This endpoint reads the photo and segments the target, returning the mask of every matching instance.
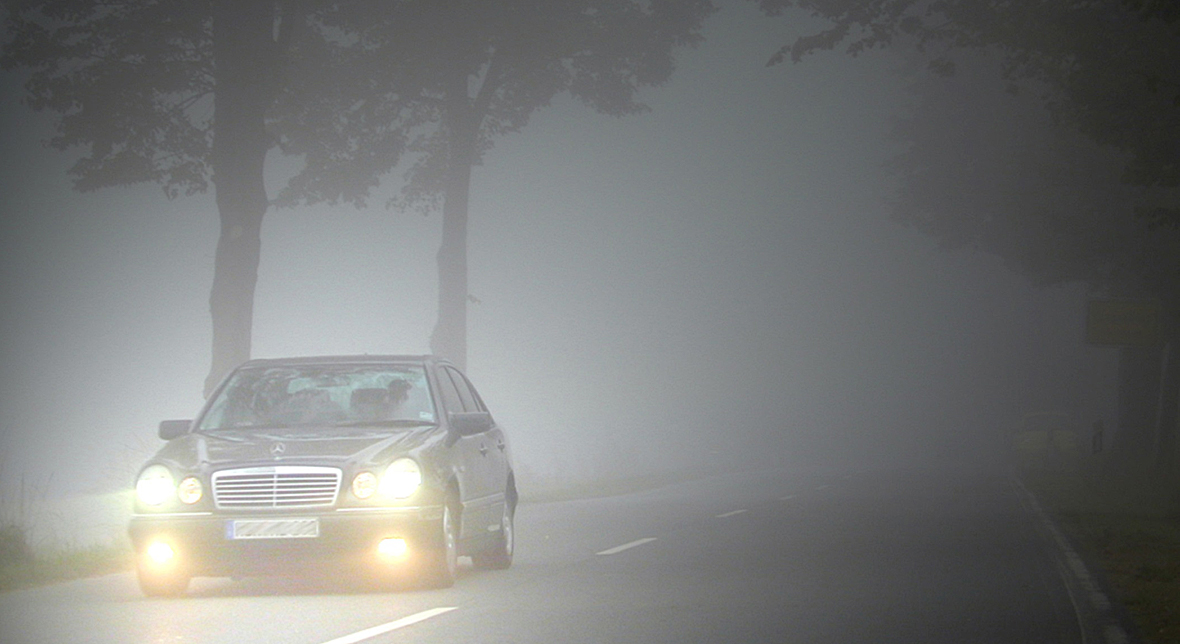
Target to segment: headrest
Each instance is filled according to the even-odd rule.
[[[379,405],[386,402],[388,394],[387,390],[383,388],[363,388],[352,391],[350,402],[351,406],[364,405]]]

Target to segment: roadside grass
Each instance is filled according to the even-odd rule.
[[[9,489],[0,488],[0,592],[130,570],[134,569],[134,559],[129,539],[124,535],[81,542],[67,527],[78,520],[69,509],[62,510],[50,493],[53,483],[53,476],[32,480],[22,474]],[[96,488],[122,490],[125,482],[133,480],[139,467],[158,445],[140,432],[126,434],[120,445],[121,449],[96,483]],[[94,496],[86,500],[99,514],[110,511],[108,503],[93,505]],[[105,515],[111,524],[120,525],[123,520],[117,515]],[[115,501],[129,510],[129,498]],[[103,536],[111,533],[108,527],[103,527]],[[4,468],[0,462],[0,475]]]
[[[130,569],[133,563],[130,544],[127,539],[113,540],[109,543],[85,545],[35,542],[39,520],[44,520],[47,514],[49,479],[41,484],[29,484],[22,476],[16,490],[0,492],[0,592],[116,572]]]
[[[1095,461],[1073,469],[1025,471],[1022,478],[1025,484],[1068,535],[1084,558],[1099,568],[1098,573],[1119,604],[1126,609],[1135,625],[1135,632],[1143,642],[1151,644],[1180,643],[1180,504],[1175,481],[1160,481],[1146,474],[1151,469],[1143,463],[1139,468],[1126,463],[1117,465]]]
[[[134,561],[129,543],[119,542],[105,545],[93,545],[82,547],[64,547],[45,554],[39,554],[25,560],[13,561],[0,561],[0,592],[131,570]]]

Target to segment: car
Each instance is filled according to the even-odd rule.
[[[157,434],[167,443],[138,471],[129,530],[140,588],[148,596],[182,595],[196,576],[246,577],[320,570],[397,583],[409,579],[439,588],[454,584],[460,556],[469,556],[477,569],[510,568],[514,553],[514,519],[518,497],[507,438],[470,381],[454,364],[436,356],[376,356],[362,355],[250,360],[233,370],[214,391],[195,420],[161,421]]]

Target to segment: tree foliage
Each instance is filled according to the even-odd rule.
[[[1001,53],[1003,75],[1013,85],[1035,88],[1057,121],[1076,128],[1094,141],[1127,153],[1121,175],[1128,184],[1157,191],[1140,194],[1139,212],[1180,224],[1180,215],[1173,190],[1180,186],[1180,10],[1170,0],[1032,0],[1021,2],[995,0],[758,0],[765,13],[778,14],[788,7],[798,7],[830,21],[831,27],[784,46],[771,59],[771,64],[842,46],[852,55],[877,47],[900,45],[924,54],[934,72],[954,74],[956,57],[965,49],[987,49]]]
[[[498,137],[521,130],[536,111],[549,105],[556,96],[565,92],[601,113],[623,116],[648,109],[635,97],[641,88],[665,83],[674,70],[674,50],[700,42],[699,27],[714,7],[706,0],[638,2],[634,0],[451,0],[447,2],[340,3],[323,15],[324,26],[348,37],[341,45],[332,76],[339,102],[320,106],[348,113],[328,139],[318,127],[292,128],[282,141],[285,153],[308,156],[308,167],[292,186],[306,188],[306,195],[293,190],[282,195],[287,203],[301,199],[332,201],[347,197],[337,184],[312,185],[312,176],[345,172],[370,184],[396,166],[398,156],[387,153],[384,141],[399,142],[408,130],[414,132],[410,148],[417,156],[398,206],[439,205],[452,141],[457,135],[471,138],[472,163],[479,163]],[[308,125],[332,120],[305,114]],[[324,142],[333,137],[351,143],[333,146]]]
[[[1032,95],[1005,93],[993,56],[963,57],[954,76],[920,78],[913,87],[917,100],[912,112],[897,121],[897,135],[909,145],[891,164],[900,179],[891,209],[895,219],[931,234],[947,246],[972,248],[1001,256],[1014,269],[1041,284],[1085,282],[1097,292],[1156,297],[1180,287],[1180,253],[1180,229],[1160,228],[1133,213],[1143,189],[1119,180],[1127,155],[1106,147],[1053,120]]]
[[[138,3],[80,3],[67,0],[43,1],[20,0],[7,2],[9,39],[0,59],[2,69],[24,68],[31,71],[25,102],[31,109],[57,113],[56,133],[48,142],[54,149],[82,152],[70,170],[77,189],[85,191],[144,182],[159,183],[169,196],[202,192],[209,188],[213,82],[210,3],[178,0]]]

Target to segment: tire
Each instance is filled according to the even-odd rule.
[[[178,597],[185,593],[191,579],[189,575],[176,571],[166,572],[146,570],[143,565],[138,565],[137,570],[137,577],[140,588],[144,595],[150,597]]]
[[[487,570],[501,570],[509,568],[512,564],[514,551],[514,508],[512,503],[506,501],[501,519],[499,532],[492,547],[484,551],[472,555],[473,564],[477,568]]]
[[[453,585],[457,576],[458,562],[458,528],[453,507],[455,503],[453,499],[448,499],[443,508],[443,513],[439,543],[426,554],[424,564],[423,575],[423,581],[427,586],[435,588],[447,588]]]

